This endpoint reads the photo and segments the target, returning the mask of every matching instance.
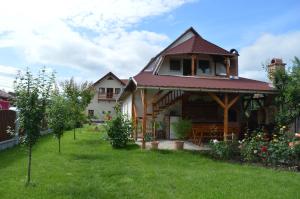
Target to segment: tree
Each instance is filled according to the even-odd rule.
[[[28,163],[27,180],[27,184],[29,184],[31,179],[31,166],[32,152],[32,148],[37,141],[40,135],[40,131],[42,127],[42,123],[45,118],[45,113],[49,98],[49,93],[51,92],[55,77],[53,73],[49,75],[44,67],[35,78],[28,68],[24,75],[21,72],[18,74],[14,83],[14,88],[16,95],[16,105],[19,111],[19,120],[20,128],[24,130],[23,142],[28,148]]]
[[[67,101],[62,95],[55,91],[51,97],[50,105],[47,110],[47,114],[49,125],[50,129],[51,128],[54,135],[58,140],[58,148],[59,154],[61,151],[61,138],[63,135],[64,130],[65,130],[68,117],[68,110]]]
[[[279,92],[276,98],[276,102],[279,108],[276,118],[276,122],[277,122],[279,126],[286,126],[293,122],[296,118],[300,116],[300,62],[299,58],[295,57],[293,61],[293,64],[290,71],[284,70],[279,70],[275,71],[274,75],[274,79],[273,83]]]
[[[70,118],[72,122],[73,128],[74,139],[75,141],[76,137],[75,131],[84,116],[83,112],[90,102],[92,98],[94,95],[94,91],[92,87],[92,84],[87,82],[87,81],[81,84],[79,84],[75,82],[73,77],[69,80],[67,80],[61,83],[64,93],[67,99],[70,113]]]

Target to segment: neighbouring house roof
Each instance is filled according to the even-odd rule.
[[[106,78],[106,77],[111,76],[121,83],[121,84],[125,86],[126,85],[128,80],[122,79],[122,80],[117,77],[116,75],[111,72],[108,72],[107,74],[102,77],[93,84],[94,86]]]
[[[127,84],[129,80],[127,79],[121,79],[122,82],[126,85]]]
[[[274,93],[277,91],[272,87],[271,87],[269,83],[264,82],[245,78],[237,78],[211,77],[188,77],[182,76],[160,75],[154,75],[150,72],[143,72],[133,77],[134,84],[135,83],[137,88],[159,88],[163,89],[165,88],[172,89],[176,89],[206,91],[238,92],[253,93]]]
[[[233,56],[233,54],[222,48],[202,38],[200,35],[196,34],[187,40],[172,48],[167,49],[163,54],[164,55],[183,54],[196,53],[205,54],[220,55],[224,55]]]
[[[0,99],[8,99],[12,97],[12,96],[4,91],[0,90]]]

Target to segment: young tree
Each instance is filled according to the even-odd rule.
[[[57,92],[56,92],[51,96],[50,105],[47,110],[47,114],[49,126],[51,128],[54,135],[58,140],[58,148],[59,154],[61,151],[61,138],[65,129],[67,121],[68,115],[68,110],[67,101],[62,95]]]
[[[37,77],[34,77],[32,73],[28,69],[24,74],[20,73],[18,74],[14,83],[14,87],[16,95],[16,105],[19,111],[19,118],[20,128],[24,130],[23,142],[28,148],[28,163],[27,180],[27,184],[29,184],[31,179],[31,166],[32,152],[32,148],[37,141],[40,135],[40,131],[42,126],[42,122],[45,117],[45,113],[48,102],[49,97],[54,81],[54,74],[48,74],[44,67],[39,73]]]
[[[85,82],[81,84],[79,84],[75,82],[73,76],[71,79],[61,83],[64,93],[68,101],[68,104],[71,118],[73,126],[74,141],[76,138],[75,130],[81,120],[80,122],[84,116],[83,112],[90,102],[92,98],[94,95],[94,91],[91,83]]]

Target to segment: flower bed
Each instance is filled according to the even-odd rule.
[[[300,165],[300,144],[294,144],[298,142],[294,140],[297,138],[290,139],[284,134],[274,135],[269,139],[264,133],[259,131],[260,132],[253,132],[251,136],[246,136],[245,140],[239,141],[222,141],[214,140],[210,142],[211,151],[210,155],[215,158],[225,160],[236,160],[244,162],[253,163],[257,163],[262,164],[266,166],[277,167],[284,167],[295,168],[299,169]]]

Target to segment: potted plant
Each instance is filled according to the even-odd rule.
[[[189,132],[191,131],[192,127],[192,122],[190,120],[184,119],[180,119],[176,122],[172,123],[172,127],[173,125],[175,135],[178,140],[175,141],[175,149],[178,150],[182,150],[184,147],[184,141],[183,141],[186,137]]]
[[[151,149],[157,150],[158,148],[159,141],[157,141],[153,140],[151,143]]]

